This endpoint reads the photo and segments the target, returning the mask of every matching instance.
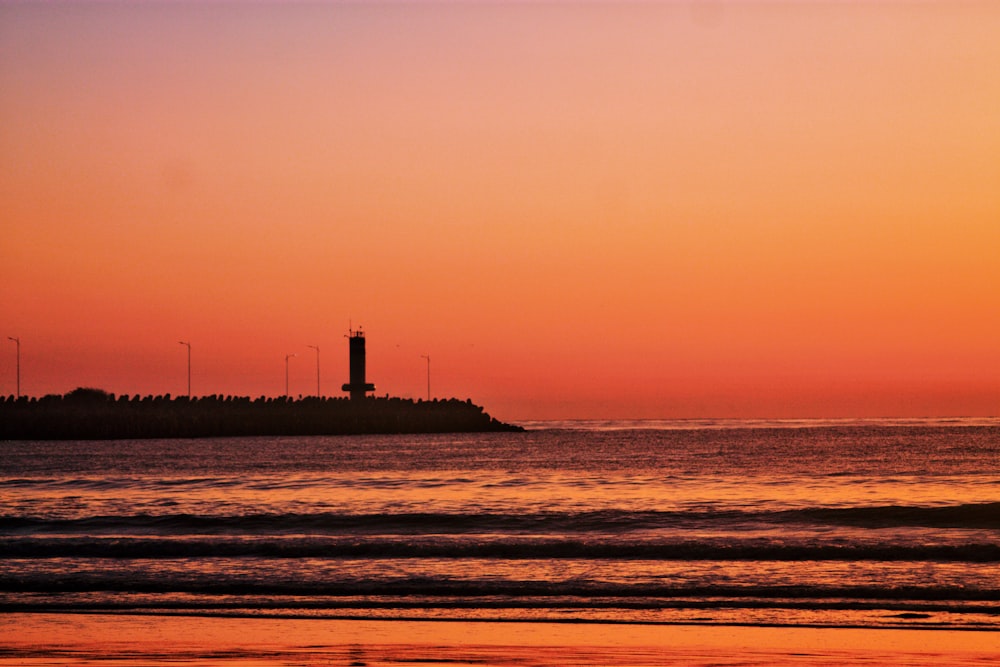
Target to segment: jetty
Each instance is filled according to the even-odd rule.
[[[0,440],[87,440],[256,436],[279,436],[521,431],[520,427],[498,421],[470,400],[447,399],[426,401],[387,397],[365,397],[361,399],[307,397],[295,399],[286,397],[258,398],[213,395],[201,397],[141,396],[116,396],[98,389],[79,388],[64,395],[50,395],[38,398],[8,396],[0,399]]]
[[[78,388],[64,395],[48,395],[38,399],[19,395],[0,398],[0,440],[95,440],[123,439],[382,434],[523,431],[521,427],[498,421],[469,399],[419,400],[369,396],[376,386],[366,380],[365,338],[363,331],[351,329],[349,333],[350,381],[341,387],[350,398],[327,398],[320,395],[295,399],[285,396],[276,398],[214,395],[195,397],[190,396],[190,343],[182,341],[188,348],[188,396],[173,397],[169,394],[154,396],[116,396],[100,389]]]

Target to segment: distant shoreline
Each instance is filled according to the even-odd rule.
[[[438,399],[429,401],[384,397],[355,400],[323,397],[279,398],[210,395],[201,397],[141,396],[116,396],[100,390],[80,388],[65,395],[51,395],[39,398],[0,399],[0,440],[92,440],[300,435],[338,435],[522,431],[521,427],[500,422],[470,400]]]

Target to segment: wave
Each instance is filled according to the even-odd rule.
[[[818,600],[883,600],[1000,602],[1000,588],[973,588],[951,585],[909,585],[892,587],[869,585],[770,585],[638,584],[567,581],[549,582],[480,580],[412,577],[387,580],[305,581],[291,578],[274,580],[231,579],[214,572],[199,576],[177,577],[147,576],[78,576],[68,579],[34,576],[11,578],[0,575],[0,592],[11,594],[24,593],[125,593],[133,595],[188,594],[206,596],[295,596],[302,602],[324,598],[353,598],[356,606],[371,607],[374,597],[409,598],[422,605],[446,604],[457,599],[478,605],[513,606],[532,603],[550,606],[580,604],[591,607],[612,601],[637,600],[644,604],[663,605],[662,600],[679,599],[692,600],[725,599],[744,604],[757,600],[804,600],[813,603]],[[151,600],[157,606],[163,605],[163,600]],[[326,600],[329,605],[338,604],[333,600]]]
[[[410,558],[535,560],[540,559],[599,559],[665,561],[927,561],[989,563],[1000,562],[1000,544],[993,542],[953,544],[861,543],[851,544],[823,544],[774,542],[761,539],[737,539],[730,537],[713,540],[624,540],[529,538],[521,537],[454,539],[431,536],[411,539],[303,537],[176,539],[123,537],[49,538],[0,538],[0,558],[15,559],[64,558],[148,559],[228,558],[406,559]]]
[[[1000,529],[1000,502],[982,503],[931,507],[911,506],[881,506],[846,508],[818,508],[798,511],[790,513],[816,522],[864,527],[892,527],[896,526]]]
[[[181,487],[217,489],[221,487],[247,485],[244,480],[227,477],[170,477],[151,479],[140,477],[101,477],[19,477],[0,479],[0,488],[55,489],[74,489],[95,491],[114,490],[125,490],[141,488],[156,489],[169,489]],[[285,482],[290,489],[295,487]]]
[[[328,512],[301,514],[290,513],[226,515],[163,514],[111,515],[69,519],[22,516],[0,516],[0,535],[147,533],[167,535],[212,534],[283,535],[294,534],[455,534],[478,533],[541,534],[626,534],[633,531],[714,527],[729,528],[757,525],[833,525],[863,528],[914,527],[1000,530],[1000,501],[946,506],[903,506],[823,507],[767,511],[723,510],[647,511],[604,510],[581,512],[548,512],[517,514],[481,513],[397,513],[351,514]]]

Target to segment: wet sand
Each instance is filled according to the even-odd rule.
[[[968,631],[838,629],[681,625],[672,626],[587,624],[278,619],[80,614],[0,614],[0,666],[75,665],[79,667],[170,664],[197,666],[262,667],[321,665],[380,667],[408,665],[547,666],[582,665],[650,666],[655,665],[990,665],[1000,659],[1000,633]]]

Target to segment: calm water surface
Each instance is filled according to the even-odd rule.
[[[0,612],[72,611],[349,618],[604,621],[658,623],[1000,629],[1000,420],[791,422],[735,421],[532,423],[524,434],[0,443]]]

